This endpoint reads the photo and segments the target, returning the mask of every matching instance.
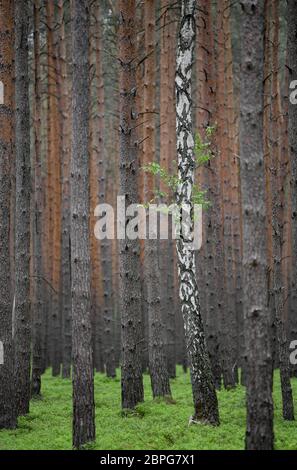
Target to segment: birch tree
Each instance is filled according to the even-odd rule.
[[[176,120],[177,142],[178,172],[179,184],[176,196],[178,205],[181,209],[180,218],[184,218],[182,235],[177,241],[177,248],[181,306],[183,315],[186,339],[187,352],[189,357],[194,404],[194,410],[193,421],[207,422],[213,425],[219,425],[218,403],[206,344],[199,300],[199,292],[196,277],[195,254],[192,243],[193,239],[193,218],[194,210],[192,196],[193,191],[195,159],[194,154],[194,140],[192,124],[192,74],[196,26],[195,17],[195,0],[183,0],[182,5],[177,50],[177,59],[175,85],[176,95]]]

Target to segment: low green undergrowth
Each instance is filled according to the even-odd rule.
[[[189,375],[185,375],[179,368],[177,378],[172,381],[173,400],[152,400],[149,377],[144,375],[146,401],[137,407],[136,413],[123,416],[120,407],[120,379],[109,379],[102,375],[96,373],[95,382],[96,416],[97,437],[95,443],[87,447],[91,449],[113,450],[137,449],[152,450],[209,450],[232,450],[244,448],[245,421],[245,390],[239,385],[236,390],[227,391],[223,390],[218,393],[221,419],[221,426],[217,428],[203,425],[188,426],[189,418],[192,412],[192,401]],[[43,400],[32,400],[30,415],[19,419],[18,429],[11,431],[0,431],[0,449],[53,450],[71,449],[72,406],[71,401],[71,381],[51,377],[49,370],[43,377]],[[277,449],[297,449],[297,423],[284,422],[281,415],[282,411],[280,393],[280,382],[276,372],[274,391],[275,411],[275,444]],[[293,379],[296,415],[297,418],[297,380]]]

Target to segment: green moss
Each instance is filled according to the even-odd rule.
[[[89,449],[145,449],[159,450],[226,449],[243,449],[245,429],[245,393],[243,387],[228,391],[223,390],[218,393],[221,419],[221,426],[216,428],[204,425],[187,426],[192,412],[192,401],[189,377],[179,369],[177,379],[171,381],[174,401],[152,400],[149,376],[144,376],[146,401],[138,406],[135,414],[122,414],[120,407],[120,378],[113,380],[97,374],[95,378],[96,413],[97,437],[96,442],[85,447]],[[49,370],[43,377],[43,400],[32,400],[30,415],[20,418],[18,429],[13,431],[0,431],[0,449],[71,449],[72,406],[71,401],[71,381],[51,377]],[[283,421],[280,393],[280,381],[276,372],[274,391],[275,405],[275,433],[277,449],[297,449],[297,423]],[[292,382],[294,389],[294,396],[297,397],[297,382],[295,378]],[[297,417],[297,402],[295,404]]]

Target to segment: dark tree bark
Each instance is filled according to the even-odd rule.
[[[67,64],[67,58],[71,52],[70,37],[71,31],[67,23],[68,18],[65,0],[58,0],[59,14],[60,40],[59,42],[61,86],[61,99],[60,103],[62,126],[61,173],[62,190],[61,213],[61,304],[62,326],[62,378],[69,378],[71,373],[71,348],[72,338],[71,315],[71,302],[70,247],[70,219],[69,215],[70,201],[69,175],[70,171],[71,135],[71,102],[69,92],[71,83],[69,70],[71,66],[71,62]]]
[[[292,269],[291,301],[292,317],[291,325],[292,331],[292,340],[296,340],[297,336],[297,323],[296,319],[297,299],[297,135],[296,131],[297,125],[297,105],[293,104],[291,100],[289,100],[288,122],[289,148],[291,167],[291,176],[292,214],[292,252],[293,256]],[[287,5],[288,39],[287,48],[288,54],[287,63],[287,67],[289,78],[289,87],[297,78],[297,0],[288,0]],[[295,365],[294,370],[294,376],[297,377],[297,370]],[[291,89],[287,91],[289,94],[293,91]]]
[[[102,257],[99,241],[94,236],[94,226],[96,222],[94,212],[101,196],[103,204],[105,201],[105,193],[100,191],[101,185],[101,177],[100,173],[103,166],[103,148],[104,143],[103,139],[104,117],[102,110],[102,106],[104,106],[104,94],[102,65],[101,42],[101,31],[100,18],[101,18],[99,2],[93,2],[91,9],[90,32],[90,46],[89,50],[90,60],[90,70],[94,70],[90,86],[90,139],[89,143],[90,149],[90,237],[91,263],[91,302],[92,336],[94,359],[94,367],[97,372],[104,372],[103,343],[104,332],[103,331],[103,302],[104,304],[101,270],[102,263],[99,261]]]
[[[181,237],[177,241],[177,247],[180,287],[180,296],[186,336],[186,344],[189,357],[195,412],[192,420],[202,422],[207,422],[213,425],[219,425],[219,416],[218,405],[208,352],[206,346],[199,299],[198,285],[196,280],[195,255],[192,245],[193,229],[193,204],[192,197],[194,174],[194,140],[191,115],[192,109],[192,92],[191,85],[196,25],[194,12],[195,6],[195,0],[183,0],[177,50],[177,63],[175,83],[176,95],[176,117],[177,139],[178,175],[180,183],[177,192],[177,204],[183,211],[186,218],[183,223],[184,229]]]
[[[204,237],[202,246],[195,260],[201,259],[201,265],[198,274],[202,280],[198,279],[198,284],[204,283],[206,311],[205,318],[206,339],[208,347],[215,384],[218,390],[221,386],[221,366],[219,346],[220,335],[219,320],[224,307],[223,298],[225,290],[222,277],[223,267],[221,221],[222,221],[218,156],[218,151],[213,142],[212,150],[216,157],[212,159],[198,171],[198,176],[203,179],[203,184],[208,192],[207,197],[212,204],[203,214]],[[197,99],[196,125],[203,140],[206,138],[205,132],[208,126],[214,126],[216,121],[215,110],[215,82],[214,39],[212,19],[212,0],[202,0],[201,4],[199,35],[196,42],[198,48],[197,55],[197,78],[198,82]]]
[[[278,344],[278,354],[280,373],[282,397],[283,409],[283,417],[287,420],[294,421],[294,408],[292,390],[290,381],[289,352],[284,315],[284,308],[286,301],[284,297],[284,282],[282,270],[282,249],[284,233],[284,195],[282,185],[282,167],[281,160],[282,156],[280,147],[281,137],[280,133],[282,129],[280,122],[281,113],[279,103],[279,75],[278,71],[279,67],[278,53],[279,43],[279,0],[272,0],[273,34],[272,82],[271,127],[271,164],[270,166],[272,174],[272,216],[273,238],[273,280],[276,329]]]
[[[161,279],[158,260],[158,246],[157,233],[155,233],[156,239],[146,239],[144,243],[144,277],[147,307],[149,345],[148,343],[149,355],[149,368],[153,397],[162,397],[171,395],[166,360],[164,340],[165,333],[162,319],[161,298]],[[143,154],[143,164],[147,165],[155,160],[155,91],[156,87],[155,74],[156,63],[155,54],[155,2],[152,0],[148,0],[144,6],[145,40],[145,49],[146,57],[144,75],[144,110],[145,116]],[[146,202],[153,200],[154,180],[153,175],[149,174],[145,174],[144,179],[144,196]],[[174,329],[174,322],[169,326]]]
[[[167,0],[161,0],[160,4],[161,10],[160,53],[160,164],[170,175],[172,171],[172,166],[173,156],[175,152],[175,111],[174,88],[175,64],[176,42],[176,15],[175,10]],[[159,254],[161,289],[162,293],[161,300],[161,306],[163,321],[165,328],[165,332],[164,337],[166,345],[167,366],[170,378],[176,378],[176,312],[177,312],[174,300],[175,293],[174,286],[173,269],[175,262],[175,247],[174,240],[171,239],[167,240],[159,240]],[[164,182],[160,181],[160,191],[166,194],[169,191]],[[146,29],[150,28],[147,24]],[[169,198],[173,195],[169,194]]]
[[[263,1],[245,0],[241,2],[242,8],[242,48],[241,103],[241,115],[240,138],[242,203],[243,237],[243,284],[245,341],[247,358],[247,416],[246,449],[251,450],[273,449],[273,414],[272,391],[272,364],[270,338],[270,316],[268,308],[267,278],[268,274],[266,252],[266,225],[265,188],[263,145],[263,108],[264,90],[263,86],[264,44],[264,28]]]
[[[141,359],[141,334],[142,330],[140,266],[139,257],[139,240],[129,240],[126,233],[125,238],[120,241],[120,285],[122,340],[122,377],[121,381],[122,389],[122,409],[132,409],[144,398]],[[136,65],[135,44],[135,0],[119,0],[119,7],[120,21],[118,34],[119,40],[120,84],[120,192],[125,198],[126,208],[131,204],[137,204],[138,194],[137,182],[138,162],[138,145],[135,127],[137,118],[136,109],[136,74],[135,69]],[[126,228],[129,219],[127,218],[125,225]]]
[[[72,145],[70,191],[71,197],[71,281],[72,303],[72,345],[73,367],[73,444],[76,449],[84,444],[95,439],[95,416],[92,352],[91,344],[92,340],[91,330],[90,301],[90,261],[89,238],[89,151],[88,147],[89,125],[89,48],[89,0],[74,0],[72,4],[72,34],[73,80],[72,117]]]
[[[0,274],[0,429],[5,428],[11,429],[16,427],[16,419],[14,393],[14,381],[13,368],[14,364],[12,330],[12,315],[13,301],[11,275],[10,229],[11,225],[11,168],[14,155],[14,99],[13,78],[14,74],[13,65],[14,53],[13,2],[7,0],[0,2],[0,32],[1,36],[0,49],[0,81],[3,88],[3,98],[0,102],[0,263],[1,267]]]
[[[43,311],[42,256],[42,212],[43,208],[42,179],[41,168],[42,164],[41,159],[41,81],[40,58],[40,40],[39,36],[40,20],[40,4],[39,0],[34,0],[34,70],[35,74],[34,81],[34,92],[35,96],[34,107],[34,139],[35,143],[34,180],[34,207],[33,230],[33,275],[32,284],[33,298],[32,313],[33,319],[32,342],[32,365],[31,394],[34,396],[39,396],[41,392],[42,354],[42,331]]]
[[[223,255],[220,260],[223,264],[223,286],[224,290],[223,305],[220,324],[221,332],[221,348],[220,352],[222,360],[222,371],[224,387],[228,389],[234,388],[236,384],[234,373],[234,366],[235,362],[234,351],[234,325],[236,317],[235,314],[235,298],[233,272],[232,231],[232,211],[230,195],[231,182],[230,159],[228,144],[228,126],[227,113],[226,90],[226,65],[225,61],[226,45],[226,40],[224,32],[224,22],[225,6],[222,0],[218,5],[217,19],[218,37],[217,66],[217,80],[216,89],[217,107],[217,124],[218,122],[217,136],[219,155],[219,165],[221,205],[222,227],[221,231]]]
[[[23,415],[29,412],[30,390],[31,331],[30,302],[30,194],[31,190],[30,173],[30,131],[29,98],[28,55],[29,1],[16,0],[15,5],[15,93],[16,115],[15,121],[16,141],[16,197],[15,220],[15,367],[16,399],[17,415]]]

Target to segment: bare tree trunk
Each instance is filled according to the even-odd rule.
[[[92,78],[90,81],[90,110],[89,114],[90,126],[90,138],[89,142],[90,156],[90,218],[89,222],[90,232],[91,285],[91,308],[92,338],[94,365],[95,370],[104,372],[104,368],[102,352],[102,343],[103,335],[102,320],[104,304],[100,258],[102,257],[99,242],[94,235],[95,218],[94,211],[102,196],[104,201],[105,194],[102,191],[101,171],[103,166],[103,131],[102,126],[103,116],[99,109],[101,98],[100,82],[102,71],[101,43],[100,39],[101,33],[99,2],[92,3],[91,9],[90,30],[90,45],[89,49],[90,65],[90,69],[92,72]]]
[[[0,31],[1,35],[0,52],[0,81],[3,88],[3,99],[0,103],[0,263],[1,267],[0,274],[0,428],[12,429],[16,427],[16,421],[14,389],[14,377],[13,373],[14,365],[12,329],[12,318],[13,300],[11,276],[11,255],[10,238],[11,216],[11,168],[14,157],[14,97],[13,80],[14,72],[13,68],[14,50],[14,19],[13,3],[9,0],[0,2]]]
[[[194,50],[196,25],[194,12],[195,0],[183,0],[177,50],[177,64],[175,84],[176,94],[176,117],[177,139],[178,175],[180,183],[177,190],[177,203],[188,219],[183,222],[184,231],[181,238],[177,240],[177,247],[179,270],[181,307],[183,314],[186,337],[186,344],[189,357],[195,411],[193,417],[195,421],[204,421],[214,425],[219,425],[219,418],[218,405],[208,352],[206,346],[200,308],[198,287],[196,279],[195,256],[192,245],[193,213],[193,204],[192,197],[194,173],[194,140],[191,115],[192,107],[192,93],[191,84]]]
[[[205,320],[206,338],[216,389],[221,387],[221,365],[219,349],[219,336],[220,332],[219,323],[222,308],[221,295],[224,291],[221,275],[224,266],[220,264],[222,258],[221,254],[220,213],[221,201],[219,196],[220,186],[218,175],[218,157],[216,156],[207,163],[208,164],[198,169],[199,175],[202,180],[203,189],[208,191],[207,198],[211,201],[211,206],[205,210],[203,216],[204,242],[197,258],[202,262],[197,274],[202,277],[198,282],[205,289],[205,301],[206,309]],[[197,79],[198,83],[196,125],[199,130],[199,134],[203,141],[206,137],[206,128],[215,125],[215,96],[214,39],[212,19],[212,10],[211,0],[202,0],[201,7],[199,28],[200,34],[195,41],[199,48],[197,52]],[[215,155],[218,151],[213,144],[212,149]]]
[[[171,396],[166,360],[164,340],[164,326],[162,321],[161,298],[161,288],[160,290],[161,279],[158,262],[158,242],[156,233],[156,239],[146,239],[144,246],[144,278],[146,289],[149,338],[149,368],[153,397]],[[155,75],[156,62],[155,57],[155,4],[154,0],[148,0],[144,6],[145,40],[145,50],[146,54],[144,84],[144,123],[143,165],[146,165],[155,161],[155,90],[156,86]],[[145,174],[144,189],[144,197],[147,202],[151,201],[153,197],[154,183],[154,176],[148,173]]]
[[[170,174],[172,174],[172,164],[174,159],[175,149],[175,111],[174,88],[175,65],[176,33],[175,15],[173,5],[167,0],[161,0],[160,4],[161,8],[160,55],[160,162],[162,167]],[[168,371],[170,378],[176,378],[176,314],[174,280],[173,276],[175,259],[175,252],[174,241],[170,239],[168,240],[159,240],[159,258],[161,277],[161,289],[163,293],[161,297],[161,307],[163,320],[165,328],[164,335],[164,339],[166,346],[166,354]],[[160,191],[166,194],[168,190],[162,181],[160,181]],[[163,197],[163,202],[166,202],[166,197]],[[173,195],[169,194],[169,198]]]
[[[290,100],[289,105],[288,117],[289,151],[291,166],[291,189],[292,201],[291,212],[292,234],[292,252],[293,256],[292,269],[291,300],[291,305],[293,320],[291,323],[292,331],[292,339],[296,341],[297,335],[297,322],[296,318],[297,300],[297,135],[296,131],[297,125],[297,105]],[[288,30],[288,39],[287,48],[288,52],[287,67],[289,78],[289,86],[295,81],[297,80],[297,43],[296,39],[297,35],[297,0],[288,0],[287,14]],[[295,370],[294,376],[297,376],[297,369],[295,365],[294,371]],[[290,88],[289,93],[293,92]]]
[[[235,298],[233,272],[233,254],[232,231],[232,211],[230,193],[231,182],[230,159],[228,144],[228,129],[226,87],[226,64],[225,60],[226,44],[226,40],[224,32],[224,21],[225,7],[223,2],[218,2],[217,20],[218,30],[217,84],[216,91],[217,95],[218,111],[217,115],[218,129],[217,131],[218,137],[220,168],[221,201],[222,207],[221,213],[222,217],[222,236],[224,255],[223,254],[224,270],[223,272],[225,293],[224,298],[224,307],[221,314],[221,346],[222,364],[223,382],[226,389],[235,388],[236,383],[234,373],[234,365],[235,361],[233,345],[234,341],[235,305]]]
[[[30,194],[31,190],[30,173],[30,131],[29,98],[28,55],[29,1],[16,0],[15,5],[15,92],[16,114],[16,202],[15,229],[15,268],[16,272],[15,289],[15,370],[17,415],[23,415],[29,413],[30,389],[31,331],[30,298]]]
[[[92,337],[91,333],[90,296],[90,261],[89,238],[89,153],[88,149],[89,125],[89,18],[89,0],[73,0],[72,5],[72,35],[73,69],[72,129],[72,144],[70,189],[71,197],[71,279],[72,301],[72,346],[73,368],[73,445],[77,449],[87,442],[95,439],[95,416],[92,350],[91,345]]]
[[[41,82],[40,59],[40,30],[40,4],[39,0],[34,0],[34,66],[35,76],[34,91],[35,95],[34,110],[34,132],[35,148],[34,177],[34,207],[33,230],[33,241],[34,245],[33,252],[33,277],[32,281],[33,285],[33,303],[32,307],[33,323],[32,339],[33,343],[32,350],[32,369],[31,390],[32,396],[39,396],[41,392],[42,356],[42,324],[44,316],[43,303],[43,283],[42,278],[43,274],[42,265],[42,212],[43,208],[41,163]]]
[[[279,76],[278,72],[279,64],[278,56],[279,42],[279,0],[273,0],[272,7],[273,28],[272,95],[271,118],[272,118],[271,129],[272,148],[271,151],[272,191],[272,216],[273,238],[273,283],[275,303],[275,313],[281,383],[283,410],[283,417],[287,420],[294,421],[294,409],[292,391],[290,380],[289,355],[288,352],[289,348],[284,320],[284,307],[285,303],[282,270],[282,255],[283,233],[284,229],[283,225],[284,195],[282,190],[281,173],[282,170],[281,165],[280,131],[283,129],[280,125],[279,90]]]
[[[263,3],[246,0],[242,0],[242,42],[244,46],[242,50],[241,101],[241,116],[240,139],[242,203],[243,237],[243,254],[244,320],[247,361],[247,416],[246,449],[251,450],[273,449],[273,414],[272,391],[272,363],[270,341],[270,318],[268,306],[267,283],[266,227],[265,186],[263,146],[263,103],[264,97],[263,76],[264,54],[264,26]]]
[[[122,409],[133,409],[137,403],[143,401],[143,387],[141,357],[141,325],[142,321],[141,308],[141,291],[139,253],[139,240],[130,240],[125,233],[125,238],[120,241],[120,285],[122,337]],[[135,108],[136,87],[135,60],[135,0],[120,0],[119,5],[120,18],[119,33],[120,88],[120,193],[125,196],[126,207],[137,203],[138,195],[137,181],[138,161],[138,147],[135,128],[137,116]],[[126,227],[129,220],[127,217],[124,226]]]
[[[60,101],[61,126],[62,132],[61,163],[61,233],[61,317],[62,369],[62,378],[69,378],[71,373],[71,345],[72,341],[71,326],[71,282],[70,249],[70,189],[69,185],[70,169],[71,139],[71,111],[70,94],[71,82],[69,74],[69,67],[66,61],[70,54],[70,41],[70,28],[67,24],[67,5],[69,8],[69,2],[59,0],[58,5],[59,11],[58,15],[59,21],[60,38],[59,42],[60,76],[60,90],[61,94]]]

